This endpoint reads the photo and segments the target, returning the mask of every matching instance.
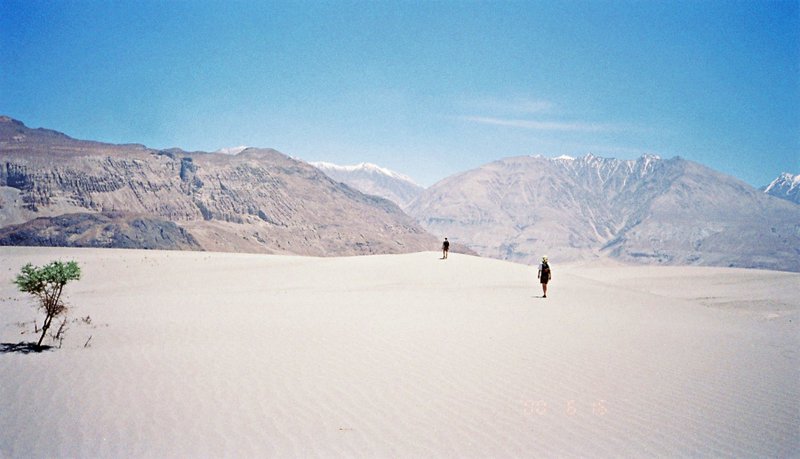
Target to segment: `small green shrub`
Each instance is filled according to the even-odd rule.
[[[37,344],[39,348],[54,318],[65,313],[67,309],[62,299],[63,288],[69,281],[80,279],[80,269],[76,261],[63,262],[55,261],[41,267],[36,267],[29,263],[23,267],[14,281],[20,291],[32,294],[40,300],[40,308],[46,313],[42,328],[42,333]]]

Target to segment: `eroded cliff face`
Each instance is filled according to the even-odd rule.
[[[332,180],[313,167],[272,150],[249,149],[235,156],[217,154],[151,150],[139,145],[113,145],[75,140],[53,131],[29,129],[17,121],[0,116],[0,227],[23,224],[38,218],[80,213],[103,213],[113,220],[134,215],[150,217],[162,222],[173,222],[185,230],[201,249],[317,255],[344,255],[409,252],[436,249],[437,241],[390,201],[365,195]]]

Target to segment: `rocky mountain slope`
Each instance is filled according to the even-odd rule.
[[[764,192],[772,196],[787,200],[800,205],[800,174],[796,175],[793,175],[789,173],[783,173],[768,185],[762,188]]]
[[[164,248],[182,250],[203,250],[193,236],[173,222],[158,218],[117,213],[77,213],[50,217],[40,217],[26,223],[0,228],[0,246],[22,245],[26,246],[118,248]]]
[[[413,180],[406,176],[370,163],[363,163],[352,166],[342,166],[324,162],[312,162],[311,164],[316,167],[335,180],[346,184],[366,194],[378,196],[388,199],[398,204],[401,208],[405,208],[424,191],[423,187],[417,184]]]
[[[0,225],[3,241],[23,245],[46,240],[46,233],[60,234],[51,241],[60,245],[102,245],[97,241],[130,239],[150,248],[199,248],[203,250],[331,255],[413,252],[438,247],[438,242],[390,201],[358,192],[327,177],[317,169],[273,150],[249,148],[235,155],[148,149],[141,145],[114,145],[73,139],[55,131],[28,128],[20,122],[7,117],[0,117]],[[165,232],[165,237],[150,238],[150,231]],[[43,217],[58,217],[66,214],[73,216],[56,219],[35,219]],[[119,234],[122,239],[115,239],[108,234]]]
[[[740,181],[693,162],[678,158],[665,160],[654,156],[645,156],[633,161],[601,158],[590,155],[580,158],[517,157],[500,160],[446,179],[429,188],[408,209],[430,232],[449,235],[454,241],[465,243],[481,255],[528,263],[547,253],[553,261],[579,260],[605,256],[636,262],[751,267],[800,271],[800,207],[768,196]]]

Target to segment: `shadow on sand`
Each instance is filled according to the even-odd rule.
[[[15,343],[0,343],[0,354],[11,353],[29,354],[30,353],[40,353],[49,350],[53,348],[52,346],[44,345],[40,346],[35,343],[31,342],[23,343],[25,342]]]

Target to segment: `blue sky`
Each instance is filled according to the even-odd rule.
[[[49,127],[77,138],[207,151],[241,145],[275,148],[296,158],[347,164],[370,161],[408,175],[427,187],[442,178],[508,156],[535,154],[634,158],[646,153],[694,160],[758,186],[766,184],[783,171],[800,173],[800,2],[796,1],[437,1],[280,1],[0,1],[0,112],[21,120],[31,127]]]

